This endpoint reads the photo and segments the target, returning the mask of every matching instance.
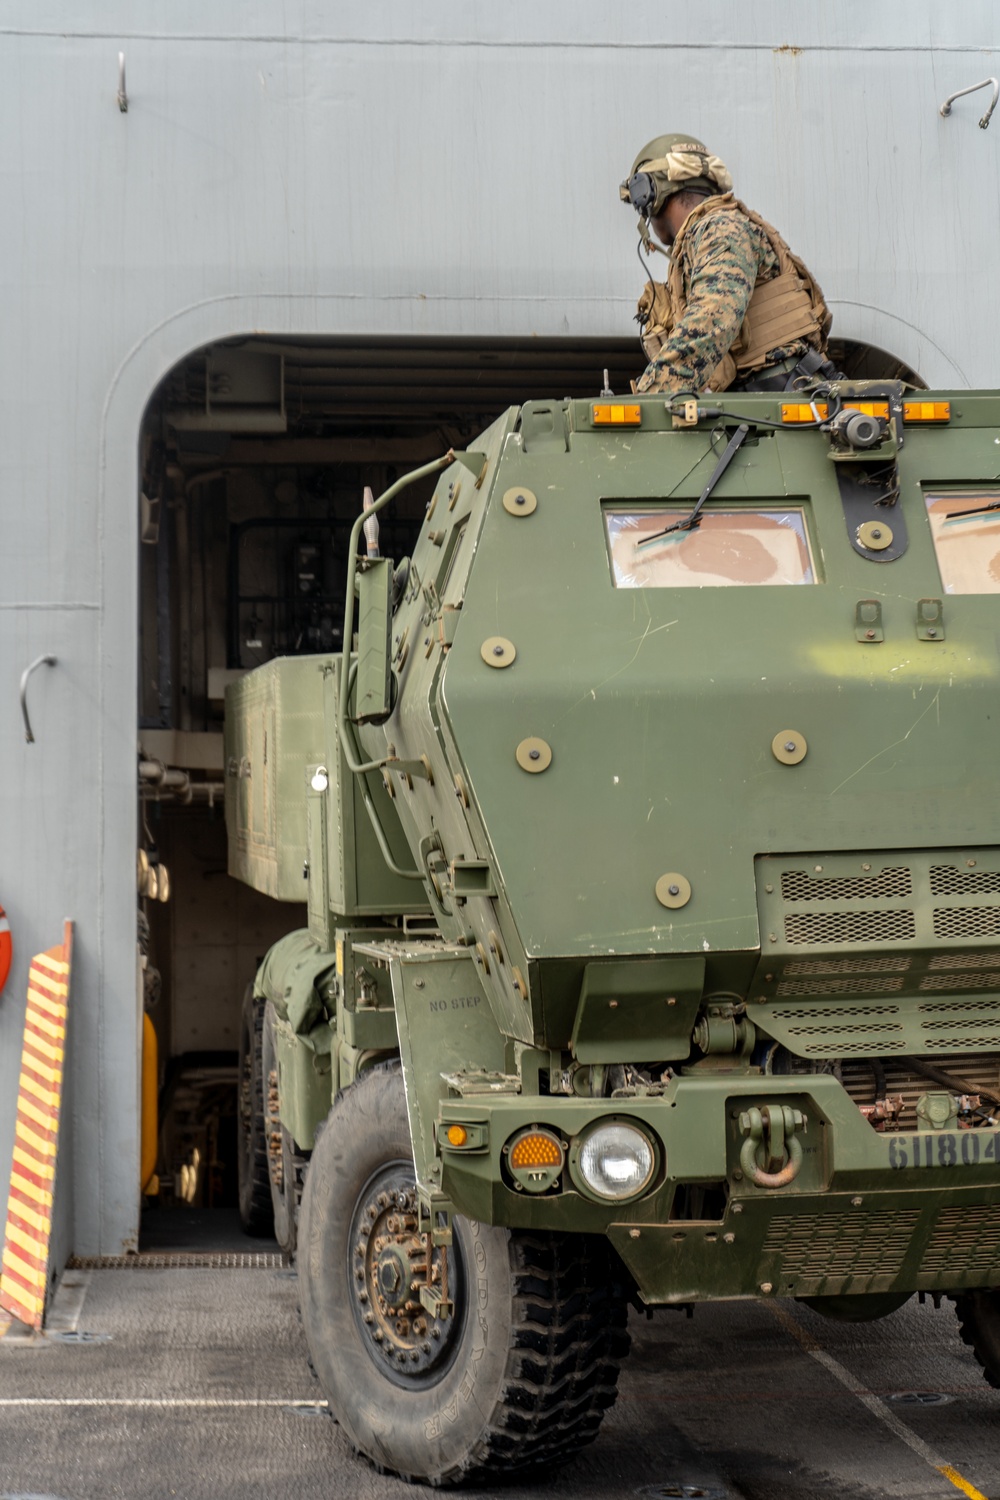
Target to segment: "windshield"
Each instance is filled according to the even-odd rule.
[[[705,510],[695,529],[675,531],[665,536],[660,535],[669,524],[689,513],[689,507],[671,505],[644,509],[605,506],[604,517],[614,586],[625,588],[661,588],[807,584],[816,582],[804,513],[801,509],[774,509]]]

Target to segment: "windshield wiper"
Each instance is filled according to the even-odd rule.
[[[1000,510],[1000,500],[965,510],[947,513],[944,518],[946,520],[987,513]]]
[[[750,424],[742,423],[736,429],[691,512],[685,517],[669,526],[662,531],[646,538],[636,544],[638,550],[674,532],[691,530],[697,528],[701,519],[700,513],[705,503],[710,497],[734,456],[750,432]]]

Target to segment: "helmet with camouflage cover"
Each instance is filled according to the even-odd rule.
[[[620,198],[635,208],[642,218],[648,219],[659,213],[668,198],[678,191],[690,190],[713,194],[730,191],[733,184],[728,170],[719,158],[711,154],[702,142],[690,135],[674,133],[660,136],[649,142],[636,156],[628,177],[620,186]]]

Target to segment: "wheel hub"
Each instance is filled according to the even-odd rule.
[[[369,1351],[381,1368],[391,1367],[398,1375],[410,1378],[425,1375],[449,1359],[456,1334],[457,1318],[441,1320],[425,1309],[420,1301],[420,1286],[428,1283],[428,1258],[430,1254],[430,1285],[441,1283],[443,1250],[431,1247],[428,1235],[419,1231],[416,1190],[397,1170],[372,1183],[355,1211],[352,1240],[354,1250],[351,1279],[356,1315]],[[453,1255],[448,1262],[449,1278],[455,1268]]]
[[[394,1243],[383,1248],[379,1253],[375,1270],[375,1279],[381,1296],[389,1309],[403,1308],[415,1289],[412,1285],[412,1267],[409,1257],[403,1247]]]

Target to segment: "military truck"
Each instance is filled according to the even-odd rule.
[[[231,872],[279,899],[308,899],[308,925],[271,948],[246,996],[242,1052],[242,1205],[249,1229],[268,1223],[297,1251],[305,1338],[331,1408],[358,1449],[382,1468],[439,1485],[566,1460],[596,1434],[627,1349],[626,1306],[689,1308],[706,1299],[795,1298],[836,1319],[878,1319],[917,1293],[950,1298],[991,1384],[1000,1381],[1000,738],[1000,393],[912,391],[893,381],[832,384],[801,393],[531,402],[506,412],[472,447],[408,474],[358,515],[350,540],[344,638],[351,653],[272,661],[228,690],[227,803]],[[412,558],[379,556],[376,516],[406,484],[436,480]]]

